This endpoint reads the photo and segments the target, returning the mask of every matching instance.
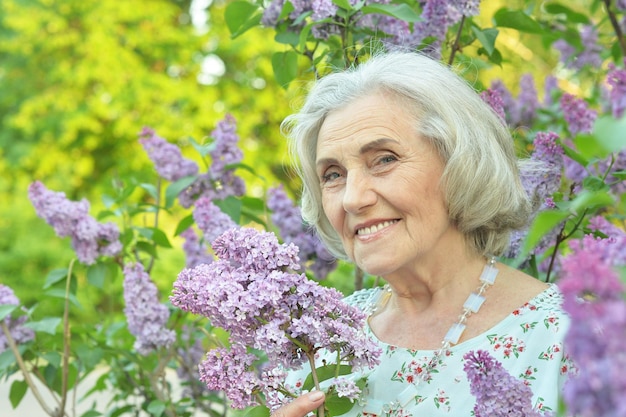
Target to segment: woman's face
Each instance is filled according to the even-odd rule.
[[[316,164],[321,186],[323,210],[342,241],[347,255],[362,269],[371,274],[384,276],[410,268],[425,257],[439,251],[439,256],[450,250],[448,244],[450,238],[458,238],[459,234],[449,221],[442,191],[439,185],[444,165],[434,148],[415,132],[415,118],[396,100],[386,94],[376,93],[358,99],[344,107],[329,114],[321,127],[318,138]]]

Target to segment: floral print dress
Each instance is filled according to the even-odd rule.
[[[453,346],[440,358],[435,368],[426,379],[417,386],[417,393],[405,407],[396,410],[392,415],[401,417],[422,416],[453,416],[458,417],[473,416],[475,398],[470,392],[470,386],[463,368],[464,362],[463,357],[468,351],[484,350],[500,362],[509,373],[529,386],[533,393],[532,403],[536,409],[556,411],[562,387],[569,374],[574,371],[573,365],[563,351],[563,340],[569,325],[569,319],[561,309],[562,297],[556,285],[552,285],[525,304],[512,312],[503,320],[487,331],[480,335]],[[418,380],[427,367],[435,352],[431,350],[413,350],[394,346],[378,341],[383,351],[380,365],[372,371],[352,376],[357,379],[363,376],[368,377],[363,401],[357,403],[345,416],[350,417],[366,417],[376,415],[369,410],[378,409],[395,401],[408,385]],[[374,292],[381,290],[376,288],[359,291],[345,299],[348,303],[365,309]],[[299,386],[309,373],[303,370],[292,374],[288,380],[291,386]],[[377,340],[367,325],[365,331]]]

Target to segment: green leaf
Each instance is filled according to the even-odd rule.
[[[602,178],[595,176],[588,176],[583,179],[582,185],[584,189],[591,191],[609,190],[609,186],[604,182]]]
[[[543,33],[543,29],[540,24],[522,11],[520,10],[514,10],[500,9],[494,14],[494,19],[498,27],[505,27],[514,29],[523,32],[538,34]]]
[[[67,278],[68,271],[67,267],[62,269],[56,269],[51,271],[47,276],[45,282],[42,289],[46,289],[50,287],[60,281],[66,278]]]
[[[139,234],[147,239],[152,240],[156,245],[168,248],[171,248],[172,246],[168,239],[166,235],[161,229],[153,227],[137,227],[136,229],[139,233]]]
[[[585,210],[590,211],[602,207],[612,206],[615,202],[614,198],[607,190],[593,191],[584,190],[571,202],[570,209],[573,213],[581,213]]]
[[[151,256],[151,257],[158,258],[158,253],[157,255],[156,247],[152,244],[148,242],[144,241],[138,241],[136,244],[136,248],[140,251],[144,252]]]
[[[286,51],[284,52],[277,52],[272,55],[272,65],[275,78],[279,85],[286,89],[292,81],[296,78],[298,69],[297,62],[298,54],[294,51]]]
[[[340,8],[348,11],[352,10],[352,7],[349,1],[347,0],[332,0],[333,5],[334,4]]]
[[[586,167],[590,162],[582,155],[575,150],[561,143],[563,149],[566,156],[567,156],[581,165],[581,166]],[[581,140],[583,136],[588,137],[591,135],[578,135],[573,141]]]
[[[575,23],[590,24],[589,18],[585,15],[577,12],[559,3],[554,3],[550,3],[543,5],[544,9],[547,13],[554,14],[564,14],[569,22]]]
[[[616,171],[611,173],[611,175],[618,179],[622,180],[626,180],[626,171],[622,170],[618,171]]]
[[[242,34],[254,25],[249,26],[250,22],[253,18],[258,9],[256,5],[246,1],[235,1],[227,5],[224,16],[227,26],[231,34],[231,38],[234,38]]]
[[[252,407],[251,407],[247,409],[243,415],[243,417],[268,417],[270,416],[270,412],[269,408],[264,405],[260,405]]]
[[[104,287],[104,283],[108,272],[108,267],[105,263],[99,262],[89,266],[86,273],[88,282],[97,288],[101,289]]]
[[[171,208],[175,200],[181,192],[195,182],[197,178],[196,176],[187,176],[189,177],[184,177],[168,185],[166,189],[165,196],[165,208]]]
[[[421,21],[422,19],[409,5],[405,3],[399,4],[370,4],[362,8],[363,14],[381,14],[391,16],[410,23]]]
[[[42,332],[50,334],[55,334],[56,330],[60,323],[61,323],[62,319],[58,317],[49,317],[51,318],[46,318],[39,321],[34,321],[28,322],[23,324],[23,326],[31,329],[37,332]]]
[[[90,410],[86,412],[80,417],[97,417],[102,416],[102,413],[98,411],[94,410]]]
[[[166,408],[166,404],[162,401],[158,400],[152,400],[148,405],[147,410],[149,414],[156,417],[160,417],[162,415]]]
[[[194,219],[192,214],[189,214],[189,215],[182,219],[178,224],[175,231],[174,236],[178,236],[194,224]]]
[[[144,189],[154,200],[158,200],[158,191],[157,187],[153,184],[146,183],[143,183],[139,184],[140,188]]]
[[[616,119],[609,115],[597,117],[594,125],[593,132],[599,146],[605,150],[607,154],[613,152],[618,152],[626,149],[626,115],[618,119]]]
[[[20,306],[17,305],[3,304],[4,305],[0,305],[0,320],[2,320],[9,315],[16,309]],[[3,333],[0,332],[0,333],[3,337]]]
[[[298,45],[300,34],[292,31],[283,31],[285,32],[280,32],[276,34],[274,40],[279,43],[294,46],[294,47]]]
[[[472,26],[471,30],[484,48],[488,56],[490,56],[494,53],[495,47],[495,43],[497,36],[499,32],[496,28],[481,29],[475,26]]]
[[[222,210],[226,214],[236,223],[240,223],[239,222],[241,215],[242,205],[242,201],[232,196],[230,196],[222,200],[215,200],[214,204]]]
[[[44,295],[46,296],[64,299],[66,298],[66,294],[65,289],[55,288],[57,289],[51,289],[45,292]],[[69,301],[77,307],[81,309],[83,308],[75,295],[70,293],[71,294],[68,294]]]
[[[203,157],[207,155],[214,150],[216,146],[216,142],[210,142],[206,144],[200,144],[193,139],[194,138],[189,138],[189,140],[192,145],[199,154]]]
[[[521,257],[525,258],[530,251],[536,246],[545,235],[562,222],[567,219],[570,215],[567,211],[555,210],[547,210],[539,213],[533,222],[525,239]]]
[[[333,378],[337,375],[346,375],[352,372],[352,367],[349,365],[339,365],[339,369],[337,373],[337,364],[328,364],[330,365],[321,366],[316,369],[318,380],[320,382]],[[310,390],[314,388],[314,383],[313,378],[310,372],[303,384],[302,390]]]
[[[6,349],[4,352],[0,353],[0,373],[1,375],[2,371],[6,369],[16,363],[16,359],[11,349]]]
[[[28,384],[23,380],[15,380],[12,384],[10,390],[9,396],[12,407],[15,408],[19,405],[25,394],[28,388]]]
[[[339,397],[334,391],[331,395],[327,396],[324,403],[328,411],[329,417],[339,416],[344,414],[352,409],[354,405],[353,401],[346,397]]]

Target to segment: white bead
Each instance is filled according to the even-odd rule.
[[[493,285],[493,284],[498,273],[499,272],[497,268],[490,266],[485,266],[482,273],[480,277],[480,281],[483,282]]]
[[[445,341],[449,341],[452,344],[456,344],[460,338],[466,327],[464,324],[456,323],[451,326],[451,327],[444,338]]]
[[[485,297],[477,294],[475,293],[471,293],[465,302],[463,306],[465,308],[469,310],[474,313],[477,313],[481,307],[485,300]]]

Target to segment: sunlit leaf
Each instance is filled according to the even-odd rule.
[[[272,55],[272,66],[276,80],[283,88],[287,88],[291,82],[297,77],[297,64],[298,54],[293,51],[286,51],[284,52],[277,52]]]
[[[55,334],[58,327],[62,320],[61,318],[57,317],[50,317],[37,321],[33,321],[24,323],[23,326],[31,329],[37,332],[41,332],[51,334]]]
[[[494,14],[494,19],[498,27],[505,27],[515,29],[522,32],[538,34],[543,33],[543,29],[539,23],[538,23],[532,18],[521,10],[513,10],[501,9]]]
[[[391,16],[410,23],[421,21],[422,19],[407,3],[391,4],[371,3],[363,7],[361,11],[365,14],[381,14]]]

